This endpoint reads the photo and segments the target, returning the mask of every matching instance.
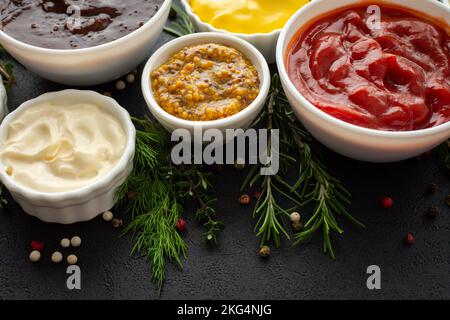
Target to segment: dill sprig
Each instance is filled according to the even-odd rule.
[[[202,172],[200,167],[192,166],[177,166],[173,165],[170,158],[171,144],[169,140],[169,135],[161,125],[150,120],[132,118],[137,130],[134,166],[132,173],[116,192],[116,197],[120,205],[125,206],[125,212],[131,214],[131,221],[124,230],[123,234],[132,234],[136,241],[131,254],[140,253],[147,257],[152,266],[153,279],[161,290],[165,277],[166,260],[173,261],[182,266],[181,259],[186,256],[186,245],[182,237],[175,227],[183,212],[183,201],[189,198],[194,198],[199,202],[199,208],[193,218],[204,223],[207,229],[206,237],[207,241],[215,241],[217,234],[221,227],[221,222],[214,219],[215,212],[212,206],[214,200],[209,195],[210,182],[206,173]]]
[[[294,244],[299,244],[310,238],[317,230],[322,230],[324,243],[324,251],[334,259],[335,255],[331,243],[331,233],[343,233],[336,220],[336,215],[342,215],[362,228],[364,226],[348,212],[346,207],[350,202],[350,194],[343,186],[340,181],[331,175],[328,170],[317,158],[312,148],[312,137],[303,128],[295,116],[281,86],[279,76],[275,74],[272,80],[272,87],[263,112],[254,125],[264,123],[269,130],[269,134],[273,134],[272,129],[278,129],[280,142],[280,170],[278,174],[271,176],[261,176],[258,164],[253,166],[243,184],[242,189],[248,186],[253,187],[259,182],[262,190],[261,195],[255,206],[253,214],[258,218],[255,229],[261,240],[261,245],[273,240],[278,247],[283,234],[287,239],[291,239],[286,229],[284,220],[294,211],[309,205],[314,207],[313,213],[304,226],[303,230],[294,235]],[[294,184],[290,184],[286,178],[288,169],[295,166],[298,168]],[[286,209],[282,203],[288,203],[292,206]],[[294,153],[298,157],[291,157]]]
[[[153,180],[140,181],[144,184],[140,184],[137,189],[138,196],[132,201],[131,208],[140,208],[141,204],[147,206],[147,210],[143,211],[135,212],[132,220],[124,230],[124,234],[130,233],[136,236],[136,242],[131,253],[142,253],[147,256],[152,265],[153,277],[159,288],[162,288],[165,278],[166,259],[174,261],[181,267],[182,265],[180,257],[186,255],[186,245],[183,239],[174,227],[181,216],[182,208],[176,198],[170,185],[156,177],[147,177]]]
[[[13,65],[10,63],[5,63],[2,61],[0,61],[0,74],[2,78],[4,86],[8,90],[16,83],[15,78],[13,74]],[[6,52],[4,48],[0,44],[0,53],[2,53]]]
[[[186,252],[186,243],[174,227],[181,216],[182,208],[177,198],[171,179],[167,180],[167,176],[162,168],[170,164],[167,154],[166,145],[169,136],[159,124],[155,124],[145,119],[132,119],[137,128],[134,167],[133,171],[123,185],[117,191],[116,196],[120,204],[126,203],[126,212],[131,214],[131,221],[124,230],[123,234],[131,233],[136,240],[131,254],[138,253],[146,255],[152,266],[153,279],[161,290],[165,277],[165,268],[167,259],[174,261],[181,265],[181,258]],[[131,191],[134,196],[129,196]]]
[[[169,33],[177,37],[180,37],[184,35],[195,33],[196,31],[195,27],[186,12],[178,6],[174,4],[172,4],[170,15],[171,22],[169,22],[168,26],[165,26],[164,30]]]
[[[195,199],[198,203],[198,208],[194,215],[194,219],[200,222],[205,226],[206,230],[204,234],[206,241],[213,243],[217,243],[217,236],[223,227],[223,223],[215,218],[216,214],[213,204],[218,200],[210,196],[208,192],[211,185],[208,179],[210,173],[206,174],[193,167],[194,168],[187,168],[183,166],[181,168],[181,172],[183,179],[180,183],[185,185],[186,188],[181,190],[182,197],[191,198]]]

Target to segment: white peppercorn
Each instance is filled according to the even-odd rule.
[[[80,237],[76,236],[74,236],[70,241],[71,245],[74,247],[78,247],[81,245],[81,241],[82,242]]]
[[[38,262],[41,258],[41,253],[39,251],[35,250],[30,253],[29,258],[31,262]]]
[[[68,256],[67,259],[67,263],[70,265],[75,265],[78,261],[78,259],[76,255],[72,254]]]
[[[60,252],[56,251],[52,254],[51,259],[53,263],[59,263],[63,260],[63,256]]]
[[[70,240],[66,238],[63,238],[60,243],[63,248],[66,248],[70,247]]]

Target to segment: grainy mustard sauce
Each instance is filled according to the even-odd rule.
[[[256,68],[242,53],[231,47],[213,43],[208,43],[187,47],[176,53],[164,64],[151,73],[151,80],[153,92],[158,103],[164,110],[178,118],[195,121],[209,121],[228,117],[237,113],[249,106],[259,94],[260,81]]]

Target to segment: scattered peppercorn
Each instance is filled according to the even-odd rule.
[[[428,216],[434,218],[438,216],[440,212],[439,208],[438,207],[432,206],[433,207],[428,208],[427,213]]]
[[[76,255],[72,254],[68,256],[67,259],[67,263],[70,265],[75,265],[78,261],[78,259]]]
[[[34,250],[30,253],[29,258],[31,262],[38,262],[41,258],[41,254],[38,250]]]
[[[411,245],[415,244],[415,238],[411,233],[407,233],[406,238],[405,236],[404,243],[407,245]]]
[[[112,220],[112,224],[114,228],[119,228],[123,226],[123,221],[122,219],[118,219],[116,218]]]
[[[117,90],[121,90],[119,91],[125,90],[126,86],[126,83],[122,80],[118,80],[120,81],[117,81],[115,86]]]
[[[81,246],[81,238],[77,236],[73,236],[75,237],[72,237],[71,241],[70,241],[72,246],[74,247],[78,247]]]
[[[130,84],[135,82],[135,75],[132,73],[131,73],[127,75],[126,80],[129,84],[130,82]]]
[[[263,258],[266,258],[270,256],[271,252],[270,248],[266,245],[264,246],[262,246],[259,251],[259,256]]]
[[[127,196],[128,200],[133,200],[135,199],[137,195],[135,191],[134,190],[130,190],[127,192]]]
[[[103,220],[107,222],[112,221],[113,217],[113,213],[110,211],[105,211],[102,215]]]
[[[242,205],[249,205],[251,201],[251,199],[249,195],[245,194],[243,195],[241,195],[239,199],[239,203]]]
[[[51,259],[53,263],[60,263],[63,259],[63,257],[61,253],[57,251],[56,251],[52,254]]]
[[[253,193],[253,197],[258,200],[261,196],[261,192],[260,191],[256,191]]]
[[[44,247],[44,243],[40,241],[33,241],[35,240],[31,241],[31,249],[34,250],[38,251],[42,251]]]
[[[381,205],[383,208],[388,209],[392,207],[394,203],[393,199],[390,197],[384,197],[381,201]]]
[[[303,228],[304,227],[303,224],[303,222],[302,224],[299,220],[298,222],[293,222],[292,224],[292,228],[294,232],[300,232]]]
[[[301,221],[301,217],[300,213],[296,212],[292,212],[290,215],[290,218],[291,222],[296,223],[296,222],[300,222]]]
[[[184,232],[186,228],[186,224],[187,225],[185,220],[181,218],[180,218],[177,223],[176,226],[175,226],[178,232]]]
[[[427,192],[431,194],[433,194],[437,192],[438,188],[437,184],[435,183],[430,183],[427,187]]]
[[[70,240],[66,238],[63,238],[60,243],[63,248],[66,248],[70,247]]]

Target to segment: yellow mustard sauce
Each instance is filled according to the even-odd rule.
[[[269,33],[277,29],[281,29],[293,14],[300,8],[309,2],[309,0],[190,0],[190,4],[193,10],[200,18],[204,22],[208,23],[217,28],[226,30],[230,32],[247,34],[264,33]]]

